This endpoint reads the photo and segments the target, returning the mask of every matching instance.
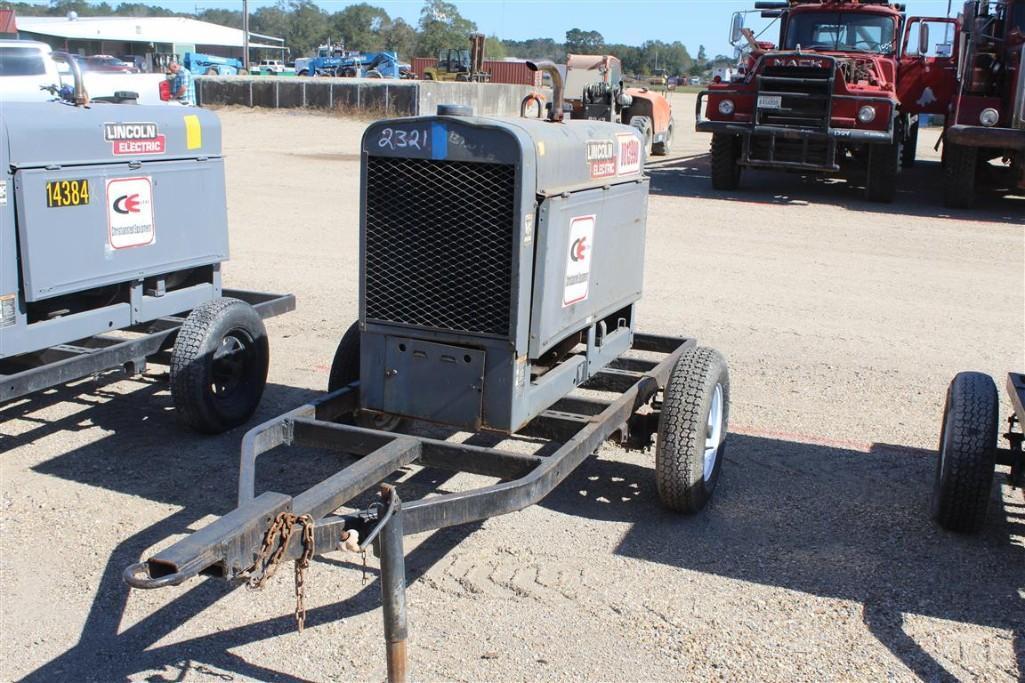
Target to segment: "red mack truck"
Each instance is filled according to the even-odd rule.
[[[962,17],[962,36],[958,88],[944,134],[944,199],[947,206],[955,208],[969,208],[974,205],[979,188],[988,187],[1025,189],[1025,0],[1009,0],[993,1],[975,0],[966,3]]]
[[[730,82],[715,83],[697,97],[697,131],[712,133],[712,184],[718,190],[737,190],[743,168],[772,169],[803,173],[846,174],[863,178],[867,199],[884,203],[894,200],[899,170],[914,164],[920,114],[946,115],[956,92],[959,27],[957,19],[907,17],[904,5],[875,0],[790,0],[786,2],[757,2],[754,9],[780,22],[779,47],[757,41],[752,31],[744,28],[744,12],[734,15],[732,38],[735,45],[745,38],[750,46],[742,75]],[[930,43],[930,29],[938,41]]]

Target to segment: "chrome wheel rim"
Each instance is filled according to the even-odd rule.
[[[721,384],[717,384],[714,390],[707,420],[703,459],[703,478],[705,482],[710,480],[714,472],[724,435],[724,392]]]

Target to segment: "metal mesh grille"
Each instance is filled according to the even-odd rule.
[[[832,64],[829,68],[783,67],[768,67],[759,78],[759,95],[779,95],[782,103],[780,109],[758,109],[756,113],[756,124],[788,127],[826,131],[830,122],[833,75]]]
[[[399,158],[370,157],[367,162],[365,295],[367,318],[448,330],[500,335],[510,335],[510,323],[515,193],[515,166],[506,165]]]

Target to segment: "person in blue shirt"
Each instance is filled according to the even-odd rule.
[[[173,60],[169,65],[169,71],[172,76],[171,81],[171,90],[172,98],[186,105],[195,106],[196,102],[196,96],[194,80],[190,71]]]

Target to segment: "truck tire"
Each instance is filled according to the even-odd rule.
[[[309,71],[306,69],[302,69],[304,70],[300,70],[297,74],[297,76],[304,77],[309,76]]]
[[[900,164],[900,143],[896,144],[873,144],[869,146],[868,155],[868,171],[865,194],[868,201],[883,203],[891,203],[896,195],[896,187]]]
[[[727,364],[717,351],[707,348],[698,348],[684,353],[676,363],[665,388],[658,424],[655,464],[657,489],[662,505],[674,511],[692,514],[701,510],[710,499],[716,487],[725,454],[730,392]]]
[[[739,188],[742,168],[739,163],[741,150],[741,137],[734,135],[717,133],[713,135],[711,146],[711,175],[713,188],[722,191],[732,191]]]
[[[976,148],[944,142],[943,167],[943,185],[944,203],[948,208],[967,209],[974,207],[977,194],[978,152]]]
[[[990,376],[976,372],[963,372],[955,377],[948,390],[944,411],[932,500],[932,517],[945,529],[966,534],[978,531],[986,517],[994,475],[998,427],[998,402],[996,385]]]
[[[347,330],[339,343],[334,356],[329,376],[328,391],[333,392],[359,380],[360,376],[360,357],[361,335],[358,322],[354,322]],[[386,431],[396,431],[407,422],[401,417],[386,415],[369,415],[358,413],[340,421],[350,424],[354,423],[361,427]]]
[[[649,159],[653,152],[652,140],[653,141],[652,123],[650,118],[645,116],[635,116],[629,119],[629,125],[640,131],[643,137],[645,154]]]
[[[218,434],[243,424],[253,415],[263,395],[269,364],[269,347],[264,323],[255,309],[245,302],[231,298],[219,298],[201,305],[192,311],[177,334],[172,354],[170,369],[171,394],[179,420],[191,429],[201,433]]]
[[[902,147],[901,156],[901,164],[904,169],[909,169],[914,167],[917,156],[917,147],[919,135],[919,123],[911,124],[911,126],[909,134]]]
[[[663,141],[654,143],[652,149],[652,154],[656,156],[666,156],[671,153],[672,147],[673,129],[673,125],[671,122],[666,131]]]

